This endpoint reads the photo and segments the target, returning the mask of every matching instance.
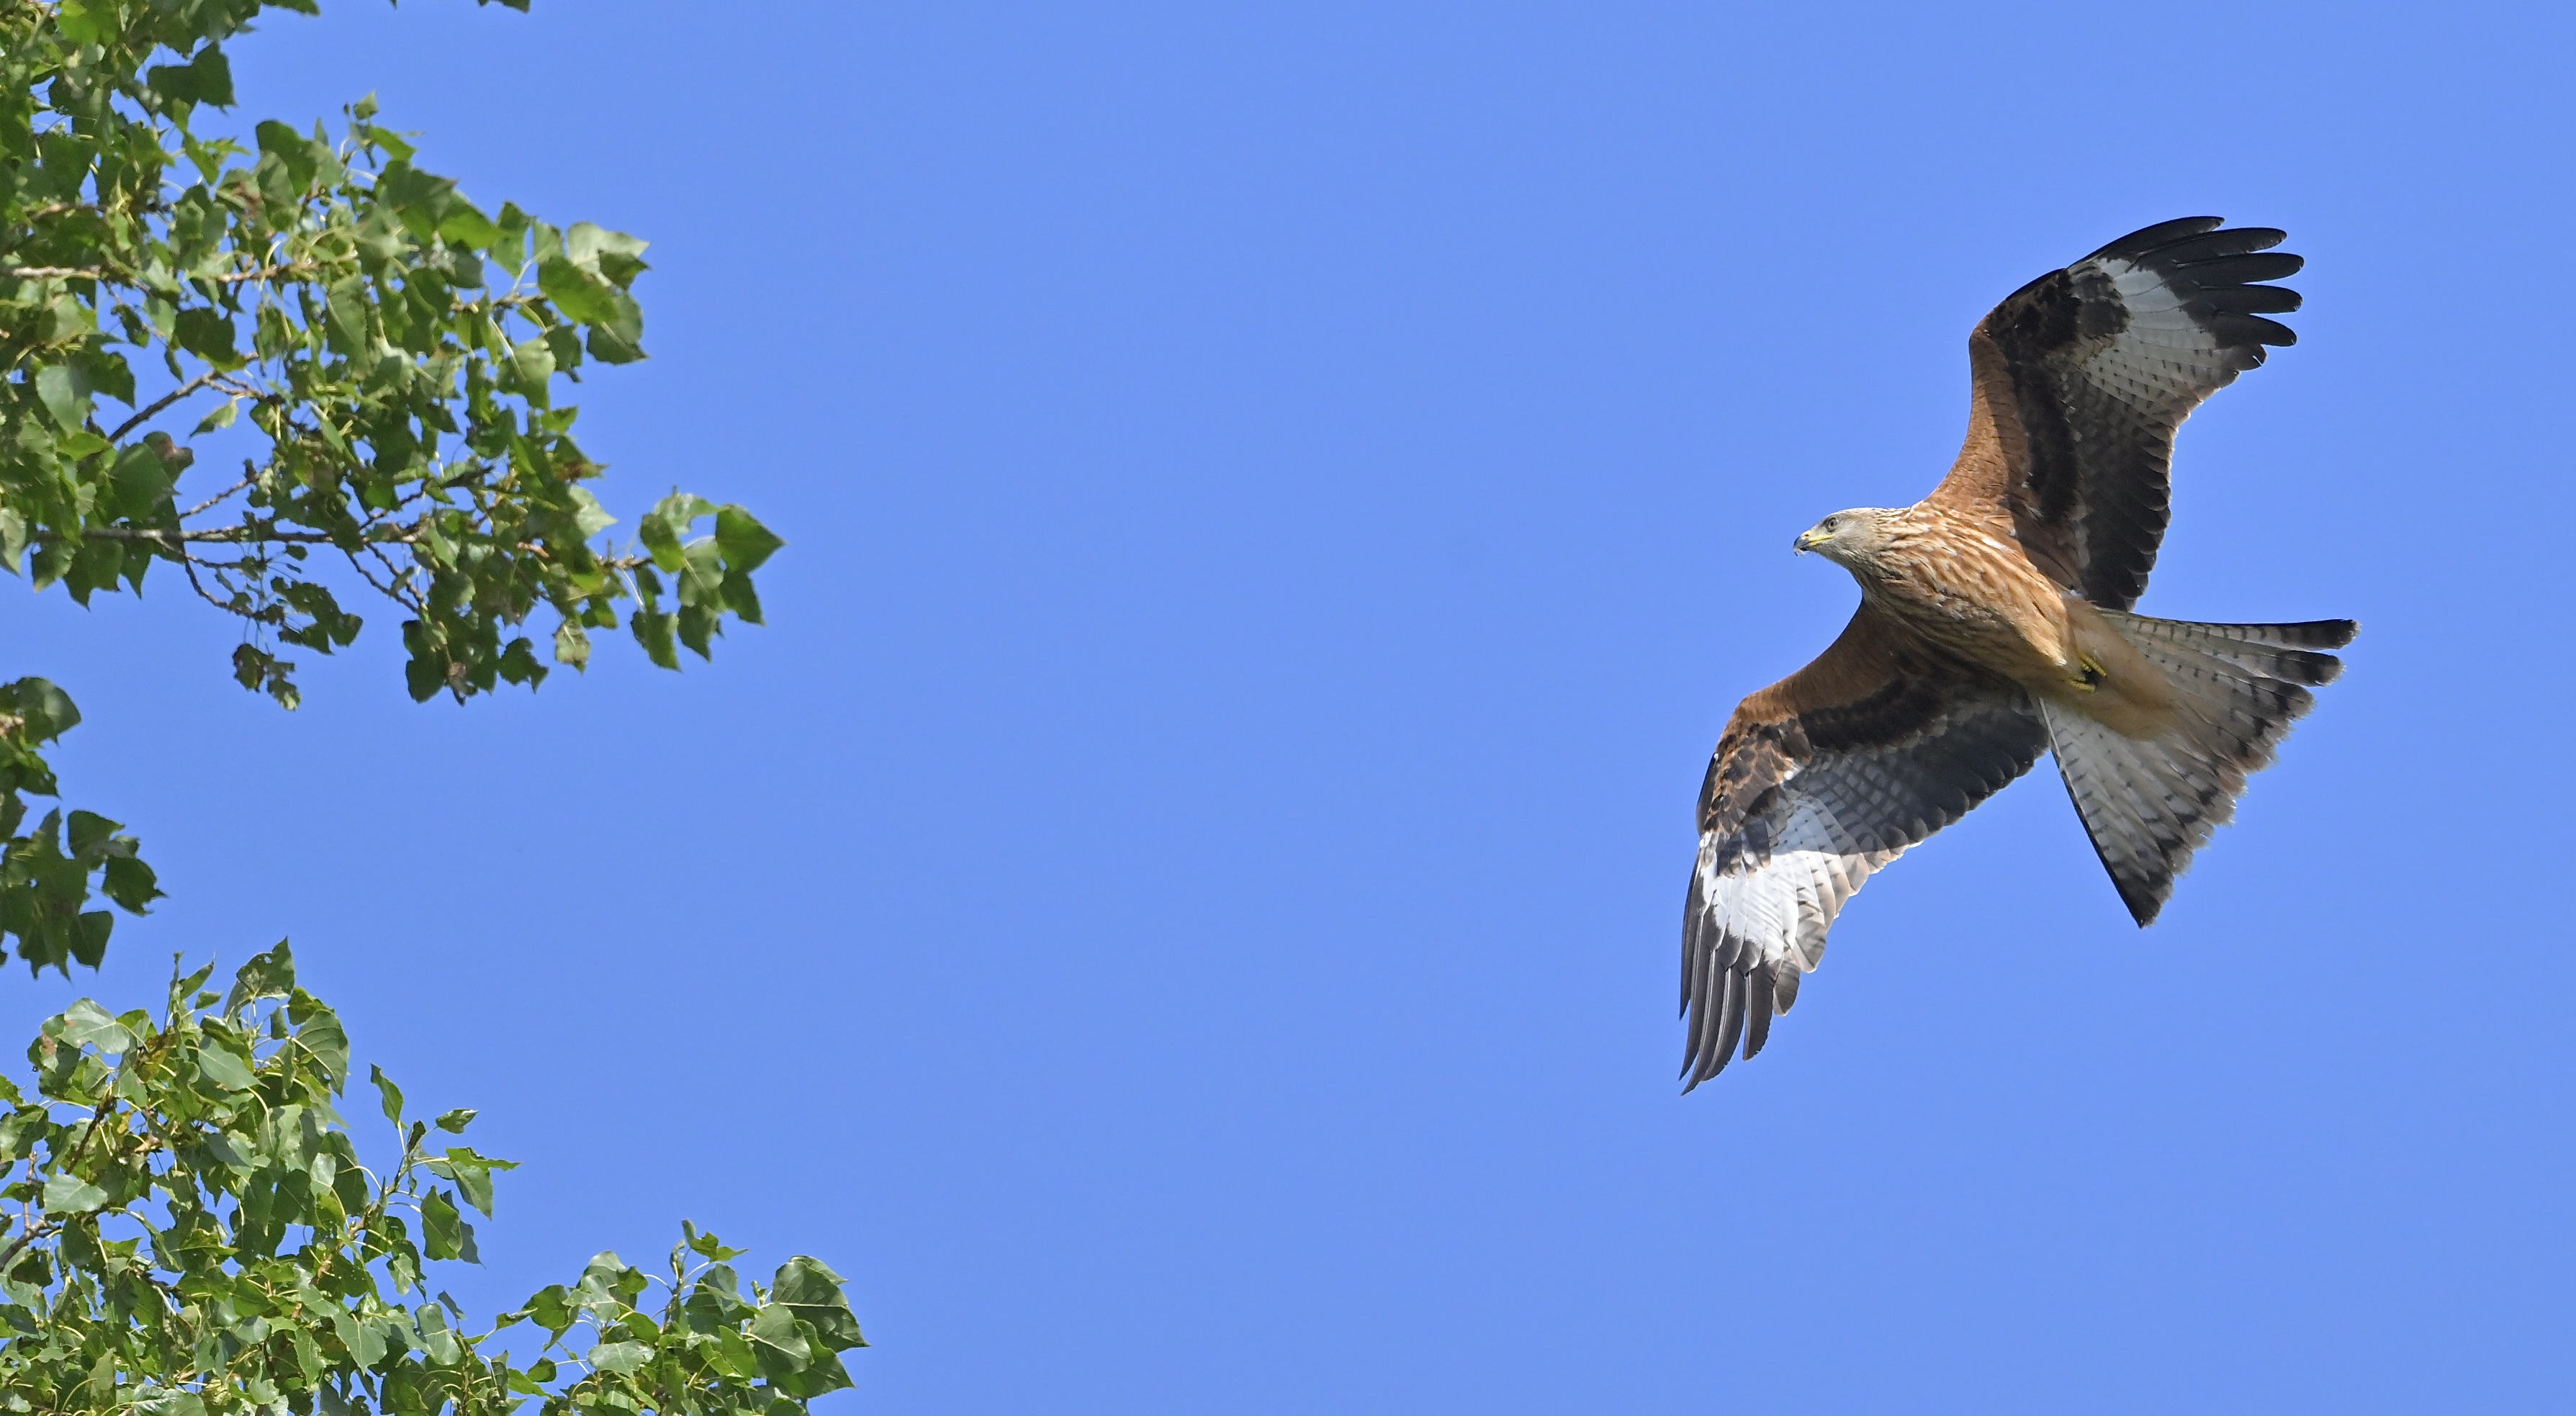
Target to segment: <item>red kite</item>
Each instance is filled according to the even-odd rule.
[[[1821,956],[1834,915],[1871,874],[2052,754],[2097,852],[2136,922],[2152,923],[2180,874],[2324,683],[2336,678],[2355,623],[2201,624],[2133,615],[2169,520],[2169,464],[2175,430],[2200,402],[2296,336],[2267,315],[2297,310],[2301,297],[2270,282],[2300,270],[2301,257],[2270,252],[2285,233],[2198,216],[2146,227],[2020,289],[1989,314],[1969,338],[1974,393],[1966,442],[1947,478],[1912,508],[1838,511],[1798,537],[1794,547],[1843,565],[1861,585],[1862,603],[1840,637],[1806,668],[1742,701],[1722,733],[1699,800],[1700,847],[1685,914],[1683,976],[1689,1087],[1758,1052]]]

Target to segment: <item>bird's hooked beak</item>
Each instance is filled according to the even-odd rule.
[[[1794,552],[1801,554],[1811,551],[1830,540],[1830,536],[1819,527],[1809,529],[1799,535],[1793,545]]]

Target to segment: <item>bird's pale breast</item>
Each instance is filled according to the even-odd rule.
[[[2026,684],[2061,677],[2075,657],[2062,588],[2031,564],[2005,525],[1990,526],[1937,514],[1896,531],[1861,576],[1864,593],[1927,639],[1972,662]]]

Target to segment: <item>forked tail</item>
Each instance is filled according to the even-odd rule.
[[[2079,814],[2124,903],[2141,926],[2152,923],[2195,852],[2231,814],[2249,774],[2268,765],[2291,724],[2314,704],[2308,687],[2331,682],[2342,670],[2341,660],[2323,651],[2348,644],[2358,629],[2349,619],[2267,625],[2198,623],[2158,619],[2104,610],[2099,613],[2174,685],[2178,700],[2175,726],[2153,740],[2131,739],[2069,707],[2041,700],[2056,762]]]

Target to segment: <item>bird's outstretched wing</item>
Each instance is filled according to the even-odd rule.
[[[1747,1059],[1763,1047],[1772,1017],[1789,1009],[1802,974],[1820,961],[1831,920],[1868,874],[1956,819],[2030,768],[2047,745],[2046,731],[2022,689],[1949,658],[1865,603],[1831,647],[1798,673],[1745,699],[1729,721],[1708,771],[1699,804],[1700,848],[1686,909],[1681,1002],[1689,1024],[1684,1076],[1691,1087],[1723,1070],[1740,1044]]]
[[[1960,506],[2004,504],[2014,519],[2025,552],[2037,567],[2099,606],[2126,610],[2144,590],[2170,516],[2168,470],[2175,429],[2204,398],[2265,360],[2265,346],[2294,344],[2293,331],[2264,316],[2298,309],[2297,292],[2261,283],[2297,272],[2302,258],[2269,251],[2285,233],[2262,227],[2222,229],[2222,218],[2196,216],[2146,227],[2016,291],[1979,323],[1970,340],[1974,392],[1970,430],[1958,463],[1930,500]]]

